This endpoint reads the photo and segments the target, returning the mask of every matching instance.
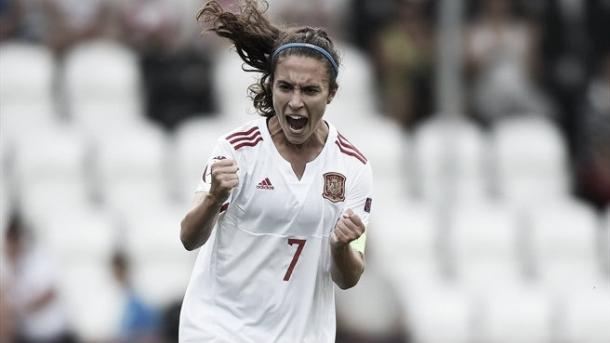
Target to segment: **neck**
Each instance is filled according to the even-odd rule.
[[[276,117],[272,117],[268,122],[268,128],[274,144],[282,156],[287,160],[291,162],[295,162],[306,163],[315,159],[321,152],[326,142],[329,132],[328,126],[322,119],[314,133],[302,144],[296,144],[289,142],[282,130]]]

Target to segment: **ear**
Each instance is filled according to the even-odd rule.
[[[330,104],[331,103],[333,99],[336,94],[337,90],[337,88],[334,89],[329,91],[329,94],[327,100],[327,104]]]

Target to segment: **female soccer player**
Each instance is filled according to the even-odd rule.
[[[179,335],[181,343],[220,342],[334,342],[336,322],[333,282],[343,289],[356,285],[364,269],[365,230],[368,223],[372,197],[372,173],[369,161],[333,125],[323,119],[326,106],[331,103],[338,89],[339,58],[332,42],[324,30],[307,27],[280,29],[266,19],[256,0],[245,0],[240,14],[224,11],[216,1],[206,2],[197,17],[215,33],[232,41],[240,57],[251,67],[262,74],[260,80],[249,88],[255,107],[263,117],[248,123],[219,138],[214,151],[208,162],[197,190],[195,204],[181,222],[181,241],[190,251],[202,246],[182,306]]]

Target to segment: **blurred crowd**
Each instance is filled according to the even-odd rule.
[[[610,203],[610,0],[464,0],[462,75],[465,108],[460,110],[484,132],[490,132],[497,122],[516,117],[539,117],[548,119],[561,133],[566,144],[571,194],[585,201],[601,213]],[[61,69],[70,53],[88,41],[113,41],[135,53],[141,79],[144,115],[168,134],[176,133],[182,124],[194,118],[213,118],[221,112],[220,90],[212,78],[224,43],[210,35],[203,35],[194,17],[202,1],[192,0],[0,0],[0,46],[15,42],[26,42],[44,46],[51,51],[57,67]],[[310,1],[270,0],[270,15],[277,21],[290,24],[326,27],[337,40],[361,54],[372,71],[371,88],[377,118],[389,121],[402,132],[413,134],[437,115],[439,15],[441,0],[314,0]],[[0,342],[76,342],[80,339],[71,330],[56,292],[57,277],[51,260],[35,247],[20,209],[13,205],[3,222],[2,275],[0,286]],[[115,282],[123,297],[122,315],[114,342],[175,342],[179,300],[157,307],[147,302],[130,284],[130,261],[128,252],[116,248],[106,266],[113,273]],[[392,303],[392,285],[382,279],[370,278],[367,284],[374,289],[388,291],[370,307],[379,306],[397,321],[379,324],[385,334],[366,336],[349,320],[359,320],[339,312],[338,342],[407,342],[408,338]],[[67,100],[56,94],[57,116],[65,119],[69,111]],[[236,0],[221,0],[222,6],[236,6]],[[2,118],[2,137],[8,131]]]

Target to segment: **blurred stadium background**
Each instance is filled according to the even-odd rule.
[[[367,256],[367,270],[357,288],[337,293],[338,343],[412,342],[439,343],[479,342],[582,343],[610,342],[610,25],[610,0],[309,0],[270,0],[270,13],[276,22],[327,27],[338,42],[344,63],[339,74],[340,91],[326,115],[373,162],[376,190]],[[81,342],[176,342],[177,314],[196,253],[183,250],[178,237],[180,219],[188,208],[205,160],[218,135],[255,115],[245,90],[256,76],[240,71],[241,63],[225,43],[210,35],[200,36],[195,16],[200,0],[0,0],[0,96],[1,134],[0,225],[2,229],[0,295],[0,342],[17,342],[16,334],[44,341],[66,328]],[[235,1],[220,0],[229,7]]]

